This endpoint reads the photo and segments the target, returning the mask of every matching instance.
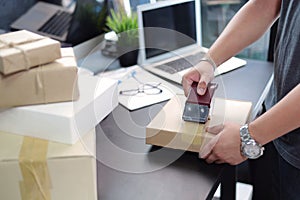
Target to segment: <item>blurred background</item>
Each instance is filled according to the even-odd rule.
[[[221,33],[226,25],[235,14],[248,0],[202,0],[201,4],[202,20],[202,26],[203,46],[209,47]],[[135,12],[138,5],[148,3],[155,2],[155,0],[44,0],[42,1],[62,6],[67,9],[74,5],[80,1],[93,2],[93,5],[98,5],[97,12],[104,10],[101,14],[108,15],[109,13],[109,9],[113,9],[117,11],[122,8],[128,11]],[[0,0],[0,33],[11,31],[10,25],[38,1],[36,0]],[[92,23],[91,20],[94,17],[92,12],[85,14],[80,25],[77,25],[76,29],[71,31],[66,42],[73,46],[105,32],[104,28],[105,23],[100,24]],[[255,59],[260,60],[268,60],[268,51],[269,47],[270,33],[268,32],[260,38],[261,39],[238,54],[238,57]]]

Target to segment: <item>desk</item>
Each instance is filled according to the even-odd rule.
[[[160,200],[183,200],[181,199],[193,200],[212,199],[215,191],[220,182],[224,182],[221,188],[221,195],[222,199],[234,199],[235,193],[235,167],[226,165],[207,164],[202,160],[198,159],[198,154],[169,149],[153,147],[145,144],[145,127],[165,104],[165,102],[131,112],[120,105],[96,127],[97,133],[97,160],[98,200],[141,200],[153,199]],[[246,66],[226,74],[222,75],[224,86],[226,89],[227,98],[241,100],[252,101],[254,106],[252,117],[256,115],[264,98],[272,77],[273,68],[271,63],[249,60]]]

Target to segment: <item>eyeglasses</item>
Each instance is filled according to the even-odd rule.
[[[158,86],[162,84],[160,83],[154,82],[150,82],[144,83],[138,79],[137,78],[135,75],[137,74],[135,73],[137,72],[133,71],[130,76],[131,77],[139,83],[139,85],[138,87],[134,89],[122,90],[118,93],[121,95],[130,96],[138,95],[136,94],[143,93],[147,95],[156,95],[162,93],[162,88],[161,90]]]

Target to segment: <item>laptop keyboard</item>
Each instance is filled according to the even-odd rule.
[[[156,66],[155,68],[157,68],[171,74],[174,74],[178,72],[189,68],[197,64],[205,55],[205,53],[203,52],[198,52],[198,53],[191,55],[190,55],[186,57],[180,58],[176,60],[165,63],[161,65]]]
[[[70,24],[70,22],[72,18],[72,14],[68,12],[60,10],[58,10],[42,27],[38,29],[38,31],[53,35],[58,36],[62,36],[68,31]]]

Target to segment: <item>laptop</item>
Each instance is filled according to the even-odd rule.
[[[75,45],[98,35],[104,31],[100,29],[105,26],[105,20],[107,13],[107,0],[71,0],[68,6],[61,6],[39,1],[24,14],[11,24],[11,30],[18,30],[25,29],[57,40],[62,42],[66,42]]]
[[[201,9],[200,0],[166,0],[151,4],[146,4],[138,6],[137,9],[139,28],[139,33],[140,51],[138,64],[145,69],[159,76],[171,81],[181,84],[182,76],[202,59],[207,51],[207,48],[202,47],[201,14]],[[215,75],[222,74],[245,65],[246,61],[234,57],[223,64],[216,70]]]

